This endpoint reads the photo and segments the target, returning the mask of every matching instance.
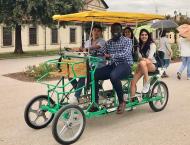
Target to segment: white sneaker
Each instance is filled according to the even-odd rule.
[[[68,102],[69,104],[78,105],[79,104],[78,99],[74,96],[70,96]]]
[[[187,80],[190,80],[190,77],[188,77]]]
[[[130,98],[129,97],[128,94],[124,93],[126,94],[123,94],[123,100],[126,101]]]
[[[148,93],[148,92],[150,88],[150,83],[146,83],[143,88],[142,93]]]

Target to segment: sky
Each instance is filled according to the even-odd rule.
[[[174,11],[176,10],[179,14],[180,11],[183,15],[187,15],[190,16],[190,0],[105,0],[105,1],[109,7],[109,9],[107,10],[114,11],[119,11],[134,12],[151,13],[155,13],[157,12],[158,14],[167,15],[167,14],[174,15]]]

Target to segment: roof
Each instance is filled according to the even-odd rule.
[[[164,19],[165,17],[161,15],[153,14],[138,13],[120,12],[102,11],[86,11],[82,12],[70,14],[62,15],[54,15],[53,18],[54,20],[59,21],[69,21],[86,22],[92,22],[90,21],[99,22],[112,23],[116,22],[123,23],[136,23],[148,21],[156,19]]]
[[[104,0],[100,0],[104,6],[106,10],[107,9],[109,8],[107,4]],[[87,5],[93,1],[94,0],[85,0],[85,2]]]

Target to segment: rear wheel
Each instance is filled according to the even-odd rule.
[[[48,96],[46,95],[39,95],[32,99],[27,105],[25,109],[24,115],[25,121],[29,127],[36,129],[40,129],[46,127],[52,120],[54,116],[55,115],[50,112],[49,112],[46,110],[42,110],[41,107],[44,106],[48,105]],[[54,101],[50,98],[49,97],[50,103],[49,105],[54,105]]]
[[[158,97],[160,97],[160,99],[153,101],[149,102],[149,104],[152,110],[156,112],[162,111],[166,106],[168,101],[169,95],[167,86],[164,82],[160,81],[156,83],[155,83],[152,89],[151,94],[151,98]]]
[[[52,133],[56,141],[64,145],[71,144],[75,142],[79,139],[83,132],[85,127],[86,122],[84,113],[82,109],[76,105],[68,105],[63,107],[57,112],[57,113],[53,121],[52,129]]]

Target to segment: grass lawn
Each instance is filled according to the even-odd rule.
[[[46,56],[57,55],[59,52],[58,48],[57,50],[47,50],[46,52],[44,51],[27,51],[22,54],[14,54],[13,52],[1,53],[0,54],[0,60],[5,59],[13,59],[20,58],[31,57]]]

